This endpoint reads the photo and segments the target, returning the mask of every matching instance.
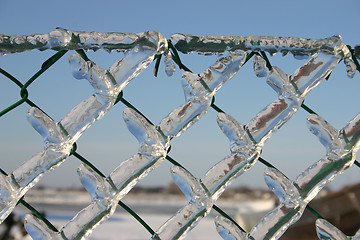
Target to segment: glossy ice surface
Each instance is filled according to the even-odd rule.
[[[208,215],[216,201],[233,180],[250,169],[256,163],[267,140],[297,112],[307,95],[327,77],[340,61],[344,60],[349,78],[353,77],[356,70],[350,51],[338,35],[323,39],[308,39],[289,37],[241,36],[201,36],[185,34],[172,34],[171,39],[174,46],[183,53],[220,54],[213,64],[198,74],[186,71],[182,74],[182,85],[185,95],[185,102],[173,110],[155,126],[133,108],[125,108],[123,118],[129,130],[139,142],[139,149],[133,156],[122,162],[107,177],[84,164],[77,168],[81,183],[91,196],[91,203],[82,210],[60,229],[55,232],[33,215],[26,215],[25,228],[34,239],[84,239],[99,224],[109,218],[114,213],[119,201],[143,178],[162,163],[170,147],[171,139],[178,137],[206,114],[217,91],[239,71],[254,52],[253,70],[257,77],[266,77],[266,81],[278,96],[247,123],[242,124],[228,114],[220,112],[217,117],[217,124],[230,142],[230,154],[211,167],[201,179],[194,177],[191,173],[179,166],[172,166],[171,171],[174,181],[184,193],[188,203],[160,227],[151,238],[156,239],[182,239],[200,220]],[[169,77],[175,73],[175,65],[168,47],[168,42],[159,32],[151,31],[137,34],[129,33],[106,33],[73,31],[58,28],[49,33],[23,36],[0,34],[0,51],[2,55],[37,49],[42,50],[90,50],[123,51],[126,55],[107,69],[103,69],[93,61],[85,60],[77,53],[68,58],[74,79],[87,79],[94,89],[94,94],[71,110],[61,121],[57,122],[35,107],[29,109],[28,119],[33,128],[42,136],[45,145],[44,150],[32,157],[8,176],[0,175],[0,218],[1,222],[9,215],[21,197],[45,174],[57,167],[70,156],[73,145],[94,122],[99,120],[113,107],[120,92],[159,55],[164,55],[165,71]],[[288,227],[300,218],[306,206],[326,184],[353,164],[359,145],[359,114],[341,130],[337,130],[317,115],[310,115],[307,120],[310,131],[316,135],[327,150],[326,155],[299,175],[296,180],[290,180],[279,171],[271,168],[265,169],[265,181],[280,201],[280,205],[266,215],[249,233],[245,233],[227,219],[218,216],[215,226],[223,239],[278,239]],[[285,55],[290,53],[296,58],[308,58],[306,63],[290,75],[277,66],[268,67],[265,59],[260,55],[265,52],[272,54],[279,52]],[[337,229],[324,221],[317,221],[319,239],[347,239]]]

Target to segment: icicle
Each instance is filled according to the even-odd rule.
[[[234,223],[227,219],[221,216],[217,216],[215,220],[215,222],[216,228],[220,236],[225,240],[246,240],[248,239],[245,232],[244,232],[237,227]]]
[[[346,240],[353,239],[355,240],[357,235],[360,237],[360,233],[359,235],[357,234],[353,237],[355,238],[348,237],[345,235],[338,229],[327,221],[323,219],[317,219],[316,222],[316,229],[317,235],[320,240]]]
[[[344,58],[344,62],[346,66],[347,74],[347,75],[349,78],[353,78],[354,77],[357,70],[357,68],[355,64],[352,60],[353,59],[348,58]]]
[[[313,114],[310,114],[307,119],[308,123],[308,127],[311,132],[316,136],[318,137],[321,144],[325,147],[328,152],[333,150],[340,149],[342,145],[341,140],[337,137],[339,137],[339,133],[337,129],[333,128],[330,124],[317,115]]]
[[[170,77],[175,73],[176,69],[174,61],[172,60],[172,56],[169,50],[167,54],[166,54],[164,58],[165,68],[165,73]]]
[[[92,201],[96,201],[98,199],[102,199],[107,197],[113,194],[114,190],[111,185],[107,182],[105,178],[101,176],[88,166],[84,164],[82,164],[78,169],[78,173],[80,177],[80,180],[82,184],[85,188],[88,193],[90,194]]]
[[[81,211],[69,222],[61,229],[62,235],[66,236],[66,239],[79,239],[90,234],[93,229],[99,224],[103,221],[109,218],[115,211],[119,200],[116,195],[116,191],[106,179],[101,176],[92,169],[83,163],[79,168],[78,171],[81,181],[83,185],[90,195],[93,202],[87,207]]]
[[[200,206],[205,206],[209,205],[209,201],[211,201],[210,199],[209,192],[203,184],[197,179],[189,173],[189,172],[182,168],[177,166],[173,166],[171,169],[171,172],[175,183],[177,184],[184,194],[188,201]]]
[[[240,124],[232,117],[231,116],[224,113],[218,113],[217,120],[217,122],[219,126],[222,131],[228,138],[230,142],[230,150],[232,154],[241,153],[247,156],[251,155],[250,152],[254,146],[254,142],[251,140],[251,136],[246,132],[245,127],[244,125]]]
[[[178,213],[168,220],[156,233],[155,237],[162,239],[183,239],[190,230],[197,225],[198,221],[203,217],[204,217],[210,212],[213,202],[214,202],[205,186],[197,179],[184,169],[177,166],[173,166],[171,170],[174,181],[184,193],[189,202],[185,207],[181,209]]]
[[[258,77],[266,77],[267,75],[266,62],[261,56],[257,55],[255,55],[254,58],[253,66],[255,75]]]
[[[39,219],[33,215],[29,214],[28,213],[25,217],[24,224],[26,230],[32,238],[34,240],[46,240],[50,239],[55,240],[64,240],[61,236],[59,232],[55,232],[49,229],[47,225]]]
[[[299,191],[295,186],[293,182],[291,181],[279,171],[273,168],[266,168],[264,173],[265,175],[265,180],[270,190],[272,190],[278,198],[279,199],[281,204],[283,204],[288,208],[295,208],[299,206],[301,197]]]
[[[43,138],[45,145],[45,149],[50,148],[61,150],[63,148],[67,148],[72,147],[62,145],[71,139],[65,129],[59,123],[55,123],[52,119],[39,109],[34,107],[31,107],[28,112],[27,118],[29,122],[32,126]]]

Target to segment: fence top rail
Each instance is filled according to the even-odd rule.
[[[49,49],[60,51],[59,50],[95,50],[103,49],[110,52],[115,50],[118,51],[125,51],[133,48],[138,45],[155,49],[160,50],[167,46],[167,41],[163,35],[156,31],[150,31],[139,33],[122,33],[116,32],[104,33],[91,31],[87,32],[83,31],[73,31],[61,28],[57,28],[49,33],[43,34],[21,35],[10,35],[0,34],[0,55],[4,55],[12,53],[22,52],[37,49],[42,51]]]
[[[356,45],[354,49],[344,44],[340,35],[336,35],[322,39],[316,39],[292,37],[268,36],[205,36],[175,33],[171,35],[171,39],[174,43],[175,48],[185,54],[196,52],[200,54],[221,54],[227,51],[231,52],[236,51],[264,51],[268,52],[272,55],[279,52],[286,56],[289,53],[293,54],[295,58],[300,58],[308,57],[317,52],[323,52],[339,56],[343,59],[347,67],[348,76],[352,77],[358,68],[360,68],[356,58],[360,59],[360,45]],[[22,35],[12,35],[0,34],[0,55],[22,52],[37,49],[42,51],[49,49],[60,51],[61,50],[91,50],[95,51],[102,49],[109,52],[114,51],[122,52],[132,49],[136,46],[155,49],[160,54],[167,53],[168,46],[168,42],[164,36],[158,31],[150,31],[139,33],[132,33],[112,32],[106,33],[91,31],[74,31],[61,28],[57,28],[49,33],[42,34]]]
[[[247,50],[262,50],[267,51],[272,54],[279,52],[286,54],[289,52],[297,56],[309,55],[318,51],[331,52],[331,53],[339,51],[346,56],[348,55],[349,51],[342,42],[342,37],[338,35],[322,39],[315,39],[292,37],[270,36],[210,36],[212,35],[205,36],[175,33],[171,35],[171,39],[175,42],[175,46],[180,52],[187,53],[195,51],[204,54],[220,54],[226,51]]]

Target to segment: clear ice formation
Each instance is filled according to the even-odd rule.
[[[328,76],[342,58],[341,55],[337,55],[320,52],[314,54],[307,63],[290,76],[283,72],[275,65],[268,75],[267,81],[270,86],[278,93],[279,97],[261,111],[245,126],[240,124],[229,115],[222,113],[218,113],[218,123],[220,128],[229,139],[230,143],[231,155],[225,158],[209,170],[201,180],[197,179],[183,169],[178,167],[171,168],[174,181],[183,192],[188,199],[189,203],[159,228],[153,239],[180,239],[185,237],[186,233],[196,226],[199,221],[209,213],[213,204],[220,196],[231,181],[249,169],[256,163],[265,142],[271,135],[275,131],[288,121],[296,112],[300,107],[305,97],[324,79]],[[209,81],[202,82],[198,80],[191,89],[192,90],[198,86],[205,86],[204,91],[208,89],[212,90],[216,88]],[[190,75],[196,79],[200,78],[195,74],[184,73],[185,76]],[[264,68],[264,63],[257,59],[258,64],[260,68]],[[202,75],[211,75],[205,71]],[[195,92],[188,96],[197,96]]]
[[[257,77],[265,77],[267,76],[266,63],[265,59],[264,59],[260,56],[256,54],[254,56],[254,65],[253,63],[254,68],[254,72]]]
[[[159,165],[166,155],[171,139],[178,136],[203,116],[208,110],[216,92],[239,71],[251,51],[266,51],[273,55],[278,51],[284,55],[290,52],[297,58],[310,57],[309,61],[292,75],[288,75],[275,65],[269,73],[266,69],[266,61],[256,54],[254,58],[254,71],[257,77],[267,77],[267,83],[278,93],[278,98],[262,110],[247,125],[241,125],[228,114],[218,113],[218,125],[230,141],[231,155],[226,157],[208,171],[202,179],[197,179],[184,169],[175,165],[171,170],[174,180],[188,199],[189,203],[159,228],[152,239],[180,239],[204,217],[209,213],[214,203],[231,182],[254,165],[258,158],[265,141],[294,115],[309,92],[328,76],[339,61],[344,60],[350,77],[354,75],[356,69],[348,49],[339,36],[319,40],[277,37],[222,37],[173,34],[171,37],[177,49],[185,53],[196,51],[202,54],[222,54],[228,50],[228,56],[222,56],[210,67],[200,74],[183,72],[182,83],[185,95],[185,103],[175,109],[156,126],[151,125],[146,119],[132,109],[124,109],[124,118],[129,130],[137,139],[140,145],[138,153],[122,163],[107,177],[103,177],[86,165],[79,166],[78,172],[82,183],[91,196],[91,204],[80,212],[58,232],[54,232],[33,215],[27,215],[25,226],[30,235],[35,239],[83,239],[100,223],[110,217],[114,212],[119,201],[136,183]],[[165,73],[170,76],[176,71],[167,46],[167,41],[160,33],[152,31],[137,34],[127,33],[113,33],[79,32],[58,28],[48,34],[39,34],[25,36],[15,35],[0,35],[0,55],[37,49],[70,50],[82,49],[87,50],[126,51],[126,56],[107,70],[101,68],[91,61],[85,61],[77,54],[70,56],[69,60],[75,78],[88,80],[95,90],[95,94],[74,108],[64,119],[57,123],[38,109],[32,107],[29,112],[29,121],[44,139],[46,149],[29,160],[7,177],[0,175],[0,194],[1,220],[3,221],[26,191],[36,183],[42,175],[62,163],[69,155],[73,144],[89,126],[110,110],[121,90],[151,62],[156,54],[165,54]],[[262,239],[261,234],[267,234],[264,240],[271,235],[278,237],[289,224],[285,219],[280,219],[282,226],[281,230],[271,226],[275,221],[268,221],[271,217],[283,213],[293,217],[289,220],[292,224],[301,213],[296,212],[315,196],[321,187],[352,164],[357,147],[359,134],[356,128],[359,123],[358,117],[340,132],[336,131],[320,118],[309,116],[311,129],[326,147],[329,153],[325,159],[307,170],[296,181],[298,186],[273,169],[267,169],[266,174],[267,182],[284,205],[284,209],[277,209],[249,233],[244,233],[226,219],[218,218],[216,225],[221,236],[225,239]],[[337,173],[329,172],[333,167]],[[293,209],[289,214],[284,210]]]
[[[124,111],[124,119],[130,132],[136,137],[140,145],[139,152],[119,165],[107,178],[101,176],[85,164],[81,165],[78,170],[81,182],[90,195],[92,200],[91,204],[81,211],[58,232],[54,232],[49,229],[42,223],[37,220],[31,214],[26,217],[27,221],[25,225],[30,230],[29,234],[35,239],[45,238],[50,234],[52,239],[81,239],[86,237],[96,226],[110,217],[116,209],[118,203],[132,188],[138,181],[144,177],[161,163],[166,156],[169,145],[169,140],[159,131],[157,127],[151,124],[142,116],[133,109],[127,108]]]
[[[217,61],[210,67],[200,74],[196,74],[189,72],[184,72],[182,76],[182,86],[184,90],[186,103],[176,108],[166,117],[160,122],[159,126],[162,132],[167,136],[171,138],[178,136],[205,114],[211,105],[212,99],[216,92],[221,88],[223,84],[234,76],[239,70],[244,63],[248,52],[237,51],[228,54],[228,56],[223,56],[217,59]]]
[[[325,185],[334,179],[337,175],[341,174],[353,164],[356,158],[356,154],[360,146],[360,113],[353,119],[342,129],[338,131],[320,117],[314,114],[310,114],[307,119],[309,128],[312,133],[318,137],[320,142],[326,147],[327,151],[326,156],[311,166],[298,176],[294,182],[290,180],[277,170],[272,168],[265,169],[265,179],[268,186],[280,200],[280,204],[255,225],[249,233],[242,232],[238,235],[239,229],[235,230],[230,228],[234,227],[223,219],[219,218],[216,223],[219,233],[226,239],[277,239],[293,224],[301,217],[307,205],[318,193]],[[328,229],[328,224],[321,221],[318,222],[319,236],[326,236]],[[337,232],[333,231],[329,236],[336,236]],[[330,239],[325,237],[319,239]],[[337,240],[343,238],[333,238]]]
[[[70,55],[69,60],[74,78],[87,79],[94,88],[96,92],[86,100],[74,107],[60,122],[56,122],[40,110],[34,107],[30,108],[28,115],[29,122],[43,138],[45,145],[44,150],[28,160],[15,170],[8,176],[0,175],[1,188],[0,193],[0,223],[8,216],[19,200],[30,188],[38,182],[42,175],[58,166],[68,157],[75,142],[92,123],[102,118],[104,114],[108,112],[114,104],[117,96],[128,83],[139,74],[153,61],[155,54],[161,54],[167,43],[166,39],[156,32],[143,33],[138,36],[133,34],[121,34],[124,43],[115,44],[116,37],[92,33],[77,33],[61,29],[57,29],[49,34],[32,36],[35,40],[30,41],[41,50],[46,48],[39,48],[40,41],[50,48],[60,47],[69,49],[71,45],[74,49],[74,41],[69,41],[68,36],[79,40],[76,44],[83,48],[85,45],[92,49],[108,46],[120,47],[131,39],[137,40],[122,50],[129,49],[124,58],[117,62],[107,70],[101,68],[91,61],[84,61],[78,54]],[[15,36],[7,37],[1,36],[2,45],[8,53],[15,51],[24,51],[26,46],[29,47],[29,43],[18,40],[31,38],[27,36]],[[5,42],[4,38],[16,42],[15,46],[9,50],[7,45],[13,42]],[[143,39],[147,39],[154,44],[151,44]],[[85,38],[89,42],[82,42]]]
[[[92,197],[92,203],[86,208],[81,211],[68,223],[58,232],[52,232],[55,240],[61,236],[64,239],[79,239],[87,236],[97,225],[111,216],[114,212],[118,203],[133,187],[136,183],[159,165],[166,156],[171,138],[178,136],[203,115],[208,109],[211,103],[212,97],[225,81],[229,80],[240,68],[244,62],[247,53],[239,51],[226,57],[222,57],[212,66],[204,71],[207,75],[200,75],[201,81],[209,83],[211,87],[204,88],[204,83],[201,84],[198,75],[187,75],[190,73],[184,73],[184,78],[187,82],[183,84],[185,95],[187,102],[174,110],[166,117],[161,122],[159,126],[153,126],[143,117],[135,111],[129,108],[124,110],[124,118],[129,130],[137,139],[140,145],[139,152],[129,159],[121,163],[106,179],[100,176],[84,164],[79,168],[79,172],[82,184]],[[51,232],[44,224],[39,225],[39,221],[34,220],[35,216],[29,215],[27,217],[32,236],[40,236],[44,237]]]
[[[360,238],[360,230],[357,231],[354,236],[350,237],[344,234],[338,229],[330,223],[324,219],[317,219],[316,222],[316,227],[317,235],[320,240],[359,240]]]
[[[103,49],[108,52],[115,51],[125,51],[133,49],[136,46],[142,46],[151,49],[167,48],[167,41],[158,31],[151,31],[135,34],[137,33],[122,33],[114,32],[108,33],[73,31],[61,28],[57,28],[49,33],[44,34],[22,35],[10,35],[0,34],[0,55],[4,55],[14,53],[27,51],[35,49],[41,50],[41,51],[49,49],[56,50],[77,50],[81,49],[86,50],[91,50],[95,51],[99,49]]]
[[[172,56],[170,52],[171,51],[167,51],[166,55],[164,52],[165,57],[164,58],[165,68],[165,72],[169,77],[173,75],[175,73],[176,69],[176,67],[174,61],[172,60]]]
[[[317,52],[340,55],[347,67],[348,76],[353,77],[356,71],[356,66],[352,60],[351,53],[342,41],[342,37],[338,35],[323,39],[310,39],[291,37],[258,36],[250,36],[246,37],[240,36],[203,36],[177,33],[170,35],[176,49],[186,54],[194,52],[194,51],[200,54],[221,54],[228,50],[230,52],[239,50],[248,51],[266,51],[273,55],[280,51],[284,55],[291,53],[296,58],[301,58],[305,56],[310,56]]]

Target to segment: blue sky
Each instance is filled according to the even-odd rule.
[[[0,33],[21,35],[50,32],[56,27],[82,31],[115,32],[141,32],[156,29],[168,39],[172,33],[186,33],[202,35],[235,35],[245,36],[254,35],[287,36],[310,38],[325,38],[339,33],[346,44],[353,46],[360,43],[360,34],[356,24],[359,20],[360,2],[356,0],[339,2],[334,0],[321,1],[297,1],[292,4],[287,1],[142,1],[62,1],[55,4],[45,0],[19,2],[7,0],[0,0]],[[78,141],[78,151],[107,175],[120,163],[136,153],[138,146],[136,140],[128,131],[122,118],[123,106],[116,105],[101,121],[94,124]],[[305,120],[307,113],[301,109],[292,119],[266,143],[262,156],[276,166],[291,178],[295,178],[300,172],[325,155],[325,151],[315,137],[307,130]],[[200,177],[213,165],[229,154],[229,143],[216,124],[216,112],[210,109],[206,116],[182,135],[172,141],[171,156],[191,171],[196,177]],[[54,120],[59,121],[73,107],[91,95],[93,91],[87,82],[74,79],[71,74],[67,60],[69,53],[28,88],[29,98],[47,112]],[[181,72],[178,68],[174,77],[168,78],[165,74],[162,65],[157,79],[152,76],[154,63],[124,89],[124,97],[156,124],[174,108],[185,102],[180,84]],[[306,103],[337,128],[341,128],[359,112],[358,91],[360,84],[360,73],[352,79],[347,79],[344,64],[340,63],[329,80],[320,84],[306,99]],[[265,82],[265,78],[256,78],[252,71],[252,63],[250,62],[216,94],[216,104],[244,125],[264,107],[277,98],[276,94]],[[27,122],[25,117],[29,106],[25,104],[0,119],[0,167],[9,172],[43,148],[42,139]],[[0,57],[0,67],[11,73],[24,83],[54,51],[33,51]],[[55,186],[79,186],[76,169],[80,162],[74,158],[69,158],[63,165],[44,177],[40,184]],[[7,80],[0,76],[0,108],[3,109],[18,99],[19,89]],[[199,73],[216,61],[216,56],[191,55],[179,55],[185,64],[195,72]],[[166,185],[170,180],[169,163],[165,162],[142,181],[142,185]],[[259,162],[254,168],[239,178],[234,184],[265,187],[262,167]],[[108,54],[102,51],[88,53],[90,58],[106,69],[123,56],[119,53]],[[277,55],[269,60],[290,74],[305,62],[296,60],[291,56],[282,57]],[[358,174],[360,169],[353,168],[345,176],[335,180],[333,187],[360,181]]]

